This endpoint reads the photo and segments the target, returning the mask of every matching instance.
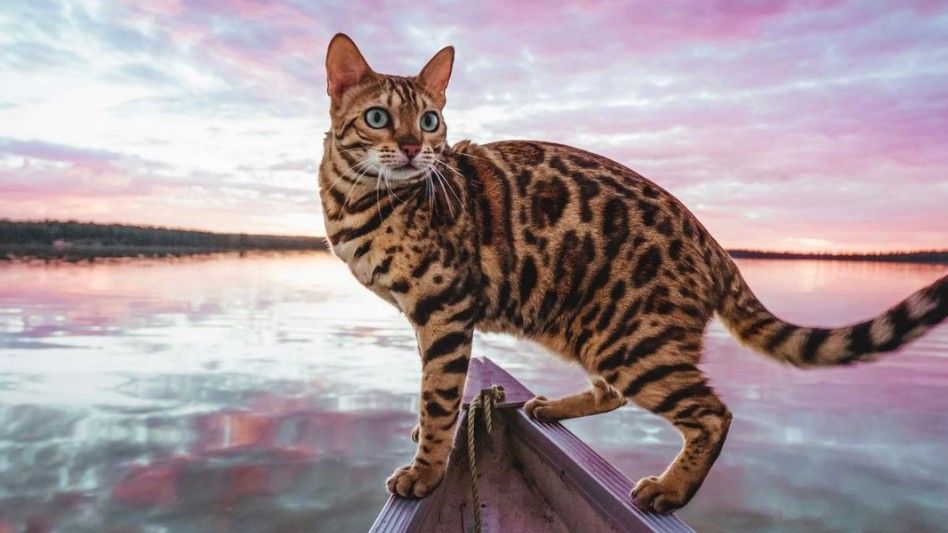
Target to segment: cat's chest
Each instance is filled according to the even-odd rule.
[[[356,252],[360,244],[360,241],[344,241],[333,246],[333,250],[334,254],[345,262],[349,266],[350,270],[360,282],[366,283],[365,275],[370,267],[371,269],[371,253],[367,256],[356,257]]]
[[[381,224],[377,230],[353,239],[338,241],[332,248],[334,254],[346,263],[353,276],[362,284],[390,303],[395,303],[391,290],[393,280],[400,273],[410,269],[412,259],[410,250],[406,250],[394,228],[387,224]],[[331,225],[327,223],[327,231],[332,231]],[[339,227],[351,227],[343,224]]]
[[[346,263],[354,277],[361,283],[370,288],[374,288],[388,272],[395,258],[381,250],[383,243],[376,243],[372,238],[366,239],[357,239],[341,242],[333,246],[333,252]]]

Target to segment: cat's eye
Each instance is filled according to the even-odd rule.
[[[370,127],[378,129],[386,127],[389,123],[390,120],[388,112],[381,108],[377,107],[372,107],[365,111],[364,116],[365,121]]]
[[[421,129],[427,132],[433,132],[438,129],[439,122],[439,118],[437,114],[433,111],[428,111],[422,115],[420,122]]]

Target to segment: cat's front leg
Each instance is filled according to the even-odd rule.
[[[422,380],[417,453],[410,464],[395,471],[386,483],[390,492],[406,497],[425,497],[441,482],[451,448],[471,351],[472,327],[467,321],[438,320],[434,317],[424,325],[416,325],[416,334],[422,362]]]

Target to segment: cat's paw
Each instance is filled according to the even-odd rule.
[[[630,495],[633,502],[638,508],[644,511],[655,512],[665,514],[670,513],[684,506],[690,498],[688,487],[685,483],[675,483],[670,480],[655,476],[652,476],[638,480]]]
[[[410,435],[413,442],[417,443],[419,442],[420,430],[420,424],[416,424],[412,430]]]
[[[605,380],[600,377],[592,381],[592,390],[593,396],[597,405],[613,405],[617,404],[624,405],[628,402],[617,389],[612,386]]]
[[[386,480],[386,486],[389,492],[404,497],[410,497],[423,498],[432,492],[441,481],[444,473],[443,469],[414,463],[398,469]]]
[[[524,409],[528,416],[536,420],[544,422],[554,422],[560,419],[554,415],[550,406],[553,402],[549,400],[544,396],[536,396],[524,404]]]

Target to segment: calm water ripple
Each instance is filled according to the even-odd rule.
[[[412,333],[403,317],[355,282],[340,262],[326,255],[220,256],[187,259],[110,261],[87,264],[0,263],[0,532],[20,531],[364,531],[386,497],[381,481],[410,457],[414,446],[407,437],[416,417],[420,370]],[[724,451],[700,493],[680,515],[701,531],[905,531],[938,530],[948,523],[948,332],[944,326],[890,359],[857,368],[805,371],[779,366],[739,347],[716,321],[709,329],[704,367],[736,416]],[[741,269],[765,304],[785,318],[805,324],[838,325],[872,316],[945,272],[941,266],[792,261],[740,261]],[[679,437],[662,419],[630,407],[609,414],[568,422],[568,426],[632,478],[660,472],[678,450]],[[583,389],[584,375],[526,342],[495,335],[478,335],[474,352],[494,359],[537,392],[553,396]]]

